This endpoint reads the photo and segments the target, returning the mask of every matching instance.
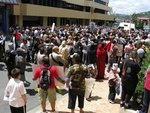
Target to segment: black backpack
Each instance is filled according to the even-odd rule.
[[[5,55],[5,63],[8,64],[14,64],[15,62],[15,58],[16,54],[13,52],[11,51],[13,50],[6,50]]]
[[[50,75],[50,71],[49,71],[51,67],[52,66],[46,68],[42,67],[41,68],[42,70],[40,78],[40,88],[46,91],[47,89],[48,91],[48,89],[51,84]]]

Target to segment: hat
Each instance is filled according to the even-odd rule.
[[[117,70],[118,68],[118,64],[117,63],[113,63],[112,68],[112,70]]]
[[[79,54],[78,53],[75,53],[69,57],[76,60],[76,62],[80,62],[80,58],[81,59]]]
[[[70,58],[74,58],[76,55],[80,55],[77,53],[72,54],[74,55],[70,55]]]

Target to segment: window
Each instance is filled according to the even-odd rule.
[[[100,4],[105,5],[106,5],[106,2],[105,2],[101,0],[96,0],[94,1]]]

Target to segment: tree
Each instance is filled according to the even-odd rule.
[[[138,22],[137,21],[137,14],[133,13],[131,17],[131,21],[134,23]]]
[[[148,68],[150,64],[150,50],[148,50],[146,54],[144,60],[143,58],[141,69],[139,73],[138,74],[139,81],[137,86],[136,89],[135,93],[138,94],[142,94],[144,90],[143,86],[144,88],[144,78],[146,71]]]

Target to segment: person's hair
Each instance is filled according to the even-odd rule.
[[[133,59],[137,57],[138,56],[137,51],[133,51],[129,54],[129,58],[133,58]]]
[[[117,40],[115,39],[114,38],[112,43],[115,44],[117,43]]]
[[[54,52],[57,50],[59,50],[59,47],[58,46],[54,46],[52,49],[53,53]]]
[[[129,42],[129,44],[132,44],[133,43],[131,39]]]
[[[81,63],[81,59],[79,54],[75,53],[77,54],[73,55],[73,60],[74,58],[77,63]]]
[[[20,69],[16,68],[15,68],[11,71],[11,74],[13,78],[17,78],[20,74]]]
[[[49,62],[49,58],[46,54],[44,57],[43,55],[43,60],[42,60],[44,64],[49,65],[50,61]]]

